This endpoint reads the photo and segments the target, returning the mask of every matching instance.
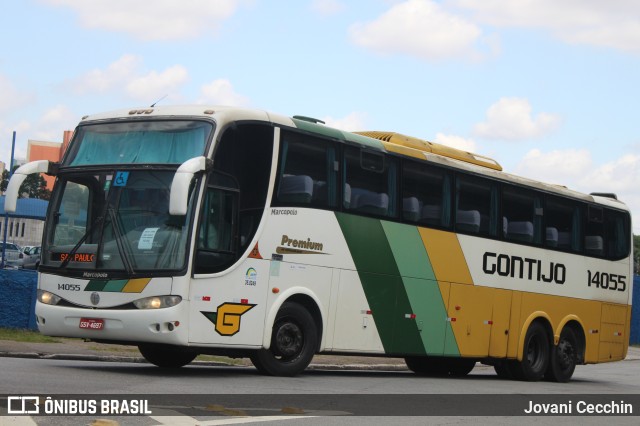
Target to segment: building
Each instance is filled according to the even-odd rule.
[[[18,199],[15,213],[11,213],[7,215],[4,209],[5,199],[5,195],[0,198],[0,240],[4,241],[6,234],[6,241],[15,243],[21,246],[37,246],[41,244],[45,217],[48,204],[47,200],[24,198]]]
[[[73,131],[64,131],[63,136],[63,142],[52,142],[44,141],[28,140],[27,153],[27,161],[29,162],[39,160],[48,160],[53,162],[57,162],[61,161],[62,157],[68,146],[73,134]],[[42,174],[47,183],[47,188],[51,190],[55,181],[55,177]]]

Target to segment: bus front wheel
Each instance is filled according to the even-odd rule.
[[[253,353],[250,358],[252,362],[259,372],[266,375],[279,376],[294,376],[300,373],[309,365],[316,351],[318,339],[317,328],[313,318],[306,308],[298,304],[285,302],[279,311],[273,326],[270,349],[261,349]]]
[[[162,368],[179,368],[192,362],[196,358],[197,353],[174,346],[155,344],[141,344],[137,347],[145,359],[152,364]]]

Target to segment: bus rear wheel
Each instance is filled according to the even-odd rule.
[[[192,362],[196,357],[198,353],[174,346],[155,344],[141,344],[137,347],[145,359],[152,364],[162,368],[170,368],[172,369],[179,368]]]
[[[549,359],[550,347],[548,334],[544,326],[539,322],[533,322],[529,327],[525,336],[522,361],[507,361],[509,370],[515,379],[526,381],[538,381],[542,379],[546,371],[549,364]]]
[[[266,375],[279,376],[294,376],[302,372],[310,363],[315,353],[318,342],[317,328],[313,318],[307,310],[299,304],[285,302],[279,311],[273,326],[270,349],[261,349],[253,353],[250,358],[252,362],[259,372]]]
[[[568,382],[574,373],[577,362],[579,351],[579,346],[578,339],[574,330],[570,327],[564,327],[560,335],[559,341],[557,346],[552,347],[549,365],[545,377],[548,380],[556,382]]]

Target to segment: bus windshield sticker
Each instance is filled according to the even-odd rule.
[[[142,233],[139,240],[138,245],[138,250],[148,250],[152,249],[154,239],[157,232],[159,228],[155,227],[156,228],[146,228]]]
[[[119,187],[123,187],[126,186],[128,180],[129,174],[129,172],[117,172],[115,176],[115,178],[113,182],[113,186]]]

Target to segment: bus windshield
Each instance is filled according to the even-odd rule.
[[[203,154],[213,126],[209,122],[198,121],[162,120],[106,123],[86,125],[79,128],[72,144],[69,154],[63,162],[63,166],[81,166],[105,164],[180,164],[189,159]]]
[[[59,268],[121,272],[130,275],[143,271],[174,270],[182,269],[185,263],[188,229],[184,223],[173,223],[168,211],[170,187],[175,170],[143,170],[121,171],[111,170],[98,173],[71,173],[59,176],[48,218],[50,224],[44,243],[42,265]]]

